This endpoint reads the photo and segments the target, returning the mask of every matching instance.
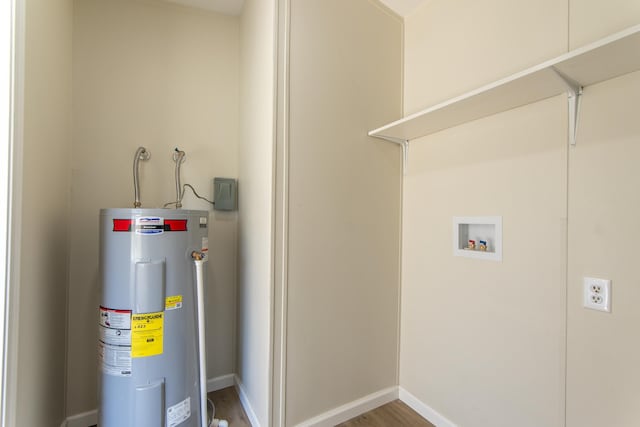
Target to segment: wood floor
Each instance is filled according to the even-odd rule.
[[[396,400],[338,425],[337,427],[435,427],[423,418],[404,403],[399,400]],[[209,393],[209,398],[212,399],[216,407],[216,418],[223,419],[228,419],[230,427],[251,427],[239,399],[235,389],[230,387],[219,391]]]
[[[340,424],[335,427],[436,427],[427,421],[400,400],[396,400],[387,404]],[[229,387],[224,389],[212,392],[207,395],[213,402],[216,409],[215,418],[228,420],[230,427],[252,427],[244,410],[234,387]]]
[[[229,387],[224,389],[208,393],[208,396],[214,404],[216,409],[215,418],[220,419],[224,419],[228,421],[230,427],[252,427],[238,397],[237,393],[234,387]]]
[[[435,427],[404,403],[399,400],[391,402],[359,416],[338,425],[337,427]]]

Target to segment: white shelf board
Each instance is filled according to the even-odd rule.
[[[564,93],[568,91],[567,83],[559,76],[557,71],[579,86],[587,86],[626,74],[640,69],[640,24],[632,27],[508,77],[489,84],[467,93],[440,103],[369,132],[370,136],[397,141],[407,141],[465,123]]]

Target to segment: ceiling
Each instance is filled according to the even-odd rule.
[[[405,17],[414,11],[419,5],[430,0],[379,0],[384,4],[395,12],[400,16]]]
[[[244,2],[244,0],[164,0],[170,2],[213,11],[228,15],[238,15],[241,13]],[[381,2],[401,16],[405,17],[416,9],[418,5],[430,0],[380,0]]]
[[[164,0],[169,2],[183,5],[213,11],[227,15],[238,15],[241,13],[244,2],[244,0]]]

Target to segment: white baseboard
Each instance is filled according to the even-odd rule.
[[[235,386],[235,374],[227,374],[229,375],[218,376],[220,377],[212,378],[207,380],[207,392],[217,391],[225,388]]]
[[[394,386],[371,394],[338,407],[298,424],[296,427],[331,427],[355,417],[392,401],[398,399],[398,387]]]
[[[62,422],[61,427],[87,427],[97,425],[98,415],[96,410],[90,411],[68,417],[67,419]]]
[[[406,404],[419,414],[437,427],[457,427],[454,423],[421,401],[409,392],[403,388],[399,386],[399,398]]]
[[[239,377],[235,374],[235,383],[239,398],[252,427],[261,427],[260,423],[253,409],[249,400],[242,382]]]
[[[97,425],[97,418],[98,420],[97,410],[94,410],[71,416],[62,422],[61,427],[87,427]],[[210,392],[215,391],[235,385],[235,374],[229,374],[214,378],[212,378],[207,380],[207,391]]]

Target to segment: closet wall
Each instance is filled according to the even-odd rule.
[[[239,217],[238,286],[238,339],[236,372],[244,400],[250,407],[250,419],[256,426],[269,426],[270,403],[271,365],[273,262],[272,244],[273,238],[273,197],[275,134],[275,62],[276,0],[245,0],[240,24],[241,76],[240,106],[241,118],[239,150]]]
[[[640,71],[586,88],[584,92],[577,146],[569,152],[569,230],[567,362],[567,427],[595,427],[601,425],[628,427],[636,426],[640,417],[640,394],[637,387],[640,377],[637,362],[640,358],[640,344],[635,338],[640,320],[640,285],[635,268],[637,264],[636,243],[640,238],[640,230],[632,225],[640,215],[640,193],[636,184],[640,181],[640,171],[637,166],[640,155],[640,130],[635,99],[640,93]],[[572,49],[640,22],[640,3],[633,0],[619,0],[606,4],[597,1],[571,0],[570,43]],[[582,305],[582,279],[586,276],[612,279],[612,313],[608,314],[584,309]],[[598,408],[598,411],[585,411],[585,408]]]
[[[347,403],[397,384],[401,160],[399,147],[367,137],[367,130],[401,115],[402,22],[373,0],[327,1],[297,0],[290,2],[290,40],[288,200],[288,299],[286,381],[286,425],[291,426]]]
[[[132,162],[136,148],[142,144],[151,152],[151,160],[139,164],[142,207],[160,207],[176,198],[172,152],[176,146],[187,153],[182,168],[182,182],[192,184],[201,195],[211,199],[213,176],[236,177],[238,173],[239,85],[239,19],[166,2],[146,0],[75,0],[74,5],[73,35],[73,132],[71,205],[69,305],[68,318],[69,344],[67,367],[67,416],[97,408],[96,319],[99,300],[98,245],[99,209],[105,207],[132,207],[133,200]],[[187,189],[183,203],[183,208],[210,210],[209,227],[210,259],[208,263],[207,316],[207,377],[211,378],[235,373],[235,312],[237,213],[214,212],[208,203],[199,200]]]
[[[402,319],[400,387],[455,424],[481,426],[564,426],[592,426],[603,425],[630,426],[638,417],[638,396],[631,388],[638,380],[634,363],[640,349],[629,337],[639,318],[632,306],[640,291],[632,275],[632,244],[639,237],[629,221],[640,213],[640,201],[632,188],[639,176],[633,162],[637,149],[638,127],[632,116],[633,95],[639,85],[638,72],[585,89],[577,145],[568,149],[566,95],[559,96],[460,126],[411,142],[408,176],[404,180],[403,213]],[[405,21],[405,115],[505,76],[640,22],[637,1],[617,1],[614,7],[596,1],[542,2],[493,0],[488,2],[430,0]],[[452,216],[503,216],[503,262],[453,257]],[[582,309],[582,279],[585,275],[613,279],[613,312],[609,314]],[[583,409],[598,406],[597,416]]]
[[[17,140],[14,176],[14,248],[21,252],[12,254],[13,293],[20,298],[11,306],[9,360],[16,367],[6,372],[9,385],[6,397],[9,403],[7,410],[8,425],[29,426],[58,426],[64,418],[65,388],[66,320],[69,243],[69,200],[70,194],[71,110],[72,0],[30,0],[24,4],[24,26],[18,26],[18,30],[24,30],[24,75],[16,78],[24,82],[23,141]]]

